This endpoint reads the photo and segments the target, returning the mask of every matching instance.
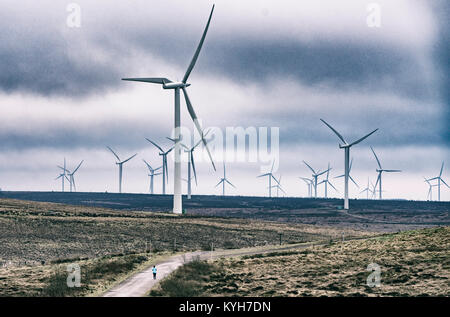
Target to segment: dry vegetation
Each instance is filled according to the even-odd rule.
[[[321,228],[310,225],[297,224],[293,225],[245,219],[230,219],[193,216],[176,216],[168,214],[124,211],[49,203],[30,202],[6,199],[0,199],[0,265],[17,266],[48,263],[50,261],[75,258],[96,258],[112,254],[134,252],[174,250],[183,251],[203,249],[209,249],[212,242],[216,248],[237,248],[278,243],[280,231],[284,243],[293,243],[320,240],[339,237],[344,231],[346,236],[359,236],[369,234],[362,231]]]
[[[450,296],[450,227],[439,227],[386,235],[371,239],[331,244],[301,251],[293,251],[218,260],[204,265],[208,265],[208,270],[196,271],[197,265],[184,267],[182,274],[176,272],[150,294],[154,296],[322,296]],[[381,266],[381,286],[371,288],[366,285],[366,279],[371,272],[366,271],[368,264],[373,262]],[[188,293],[178,294],[172,286],[178,283],[188,286]]]

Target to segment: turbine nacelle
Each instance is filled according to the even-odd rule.
[[[169,83],[164,83],[163,85],[163,89],[170,89],[185,88],[190,86],[192,84],[180,82],[171,82]]]

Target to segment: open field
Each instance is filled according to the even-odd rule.
[[[178,269],[149,294],[153,296],[363,296],[450,296],[450,227],[442,227],[391,234],[359,241],[351,241],[312,248],[300,251],[277,252],[236,258],[229,258],[206,262],[192,262]],[[380,287],[368,287],[366,281],[370,273],[366,268],[371,262],[380,265]]]
[[[331,226],[339,228],[348,228],[382,232],[394,232],[443,225],[450,226],[450,202],[442,202],[383,200],[350,200],[351,210],[347,213],[339,209],[343,203],[340,199],[281,198],[229,196],[200,196],[194,195],[191,200],[183,199],[183,205],[188,215],[194,215],[266,220],[280,222],[311,224],[323,226]],[[0,197],[36,201],[53,202],[94,207],[102,207],[119,210],[144,211],[170,211],[172,207],[172,195],[93,193],[31,192],[0,192]]]
[[[95,258],[107,255],[131,252],[158,251],[174,251],[211,250],[211,242],[215,248],[240,248],[258,245],[278,244],[282,232],[282,243],[295,243],[321,240],[340,237],[344,233],[346,237],[369,235],[368,232],[348,229],[344,230],[330,227],[318,227],[310,225],[279,223],[247,219],[239,219],[193,216],[177,216],[169,214],[142,212],[134,212],[50,203],[33,202],[5,199],[0,200],[0,264],[18,266],[29,264],[37,264],[64,259],[81,258]]]

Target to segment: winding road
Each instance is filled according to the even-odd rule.
[[[178,268],[184,264],[197,259],[203,260],[220,258],[221,257],[232,257],[250,255],[261,254],[296,249],[302,249],[317,245],[327,243],[322,241],[322,242],[307,243],[287,245],[277,246],[267,246],[242,249],[210,251],[197,251],[173,256],[166,260],[156,264],[157,272],[157,279],[153,280],[152,266],[148,267],[142,271],[138,272],[119,284],[107,291],[101,296],[106,297],[141,297],[146,295],[156,284]]]

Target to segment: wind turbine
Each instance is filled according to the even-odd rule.
[[[279,190],[281,190],[286,196],[286,192],[282,189],[281,184],[281,174],[278,180],[277,179],[277,184],[272,186],[273,188],[277,188],[277,197],[279,197]]]
[[[276,182],[278,182],[276,178],[274,177],[273,172],[274,165],[275,161],[274,160],[271,169],[269,173],[262,174],[256,177],[258,178],[268,176],[268,180],[269,186],[268,184],[269,192],[269,197],[271,197],[272,181],[273,178]]]
[[[80,167],[84,161],[83,159],[75,169],[73,172],[69,172],[71,171],[67,170],[69,176],[70,188],[70,192],[72,192],[72,185],[75,192],[76,191],[76,187],[74,177],[74,175]]]
[[[427,199],[430,201],[432,201],[432,188],[437,186],[437,184],[431,184],[429,180],[424,177],[423,177],[425,182],[429,185],[429,190],[427,195]]]
[[[352,177],[350,174],[351,172],[353,160],[353,157],[350,161],[350,163],[348,172],[348,176],[350,180],[354,183],[357,188],[359,188],[359,186],[356,182]],[[338,178],[345,177],[345,174],[340,175],[333,178]]]
[[[442,178],[442,175],[444,166],[444,162],[443,161],[441,167],[440,171],[439,176],[432,178],[428,179],[428,181],[435,180],[437,180],[438,194],[438,201],[440,201],[440,197],[441,183],[442,181],[449,189],[450,187]]]
[[[197,185],[197,179],[193,153],[196,148],[203,142],[204,138],[209,132],[211,130],[208,130],[203,136],[202,134],[202,139],[198,141],[195,145],[189,148],[189,147],[182,143],[181,142],[181,146],[185,148],[185,153],[189,154],[188,155],[188,178],[182,180],[186,181],[187,185],[187,199],[191,199],[191,181],[193,177],[191,175],[191,168],[193,172],[196,185]],[[176,140],[171,138],[167,138],[175,143],[176,143]],[[211,140],[206,140],[207,143]]]
[[[175,127],[174,138],[176,140],[175,147],[174,176],[173,212],[180,214],[182,213],[182,202],[181,183],[180,136],[180,90],[182,90],[184,95],[188,111],[200,135],[203,135],[201,126],[199,122],[196,114],[188,96],[186,88],[191,85],[187,81],[191,72],[193,69],[197,60],[207,33],[215,6],[213,4],[210,15],[202,36],[193,57],[181,82],[173,82],[166,78],[123,78],[122,80],[143,82],[157,84],[161,84],[164,89],[173,89],[175,97],[174,104],[175,108],[174,113],[174,129]],[[206,148],[214,169],[216,170],[211,154],[204,139],[202,140]]]
[[[227,183],[233,187],[233,188],[237,188],[226,178],[226,172],[225,163],[223,163],[223,170],[224,172],[223,177],[215,187],[218,187],[221,183],[222,185],[222,191],[224,197],[225,195],[225,183]]]
[[[312,198],[312,193],[313,179],[306,178],[302,177],[298,177],[301,179],[305,182],[308,187],[308,197],[311,198]]]
[[[366,198],[368,201],[369,197],[369,192],[373,192],[372,191],[370,187],[370,182],[368,177],[367,187],[363,189],[360,193],[361,194],[365,192],[366,192]]]
[[[338,132],[330,125],[322,119],[320,119],[321,121],[333,131],[344,144],[339,144],[339,148],[344,149],[345,151],[345,172],[344,176],[345,180],[345,186],[344,205],[344,209],[348,210],[349,208],[348,187],[348,183],[350,168],[349,164],[350,152],[350,148],[354,145],[355,145],[359,143],[377,131],[378,129],[373,130],[373,131],[361,138],[351,143],[348,143],[339,132]]]
[[[318,178],[321,174],[322,175],[328,171],[330,170],[326,170],[322,172],[320,172],[320,170],[316,172],[307,162],[303,161],[304,164],[311,170],[313,174],[312,174],[314,189],[314,195],[316,199],[317,197],[317,192]]]
[[[378,177],[374,187],[376,187],[379,182],[379,198],[381,201],[382,197],[382,173],[385,172],[389,173],[392,172],[401,172],[401,170],[393,170],[383,169],[379,160],[375,152],[372,147],[370,147],[374,155],[378,165],[379,169],[376,169],[377,173],[378,171]]]
[[[165,151],[157,144],[151,140],[147,138],[145,139],[152,144],[160,150],[160,151],[159,155],[162,156],[162,175],[163,180],[162,185],[162,194],[165,195],[166,193],[166,180],[168,183],[168,173],[167,160],[167,156],[175,147],[176,146],[172,146],[169,150]]]
[[[150,181],[149,190],[150,194],[154,194],[153,186],[154,182],[154,176],[160,175],[163,173],[154,173],[158,170],[162,168],[162,166],[159,167],[154,169],[151,166],[144,158],[143,160],[149,170],[149,172],[148,176],[150,177]]]
[[[327,186],[329,185],[337,192],[339,192],[329,180],[329,171],[331,170],[330,165],[328,162],[328,169],[326,170],[327,174],[326,175],[326,179],[322,180],[318,185],[322,184],[323,182],[325,185],[325,198],[328,198],[327,193]]]
[[[137,155],[137,153],[133,155],[127,159],[123,161],[121,161],[118,155],[108,146],[107,147],[113,154],[117,159],[116,165],[120,166],[119,167],[119,193],[122,193],[122,176],[123,164],[127,162],[133,158]]]
[[[56,166],[64,171],[57,177],[54,179],[56,180],[60,178],[61,178],[62,182],[62,192],[64,192],[64,183],[66,178],[69,182],[70,181],[66,174],[67,169],[66,168],[66,160],[64,157],[64,167],[59,166]]]

